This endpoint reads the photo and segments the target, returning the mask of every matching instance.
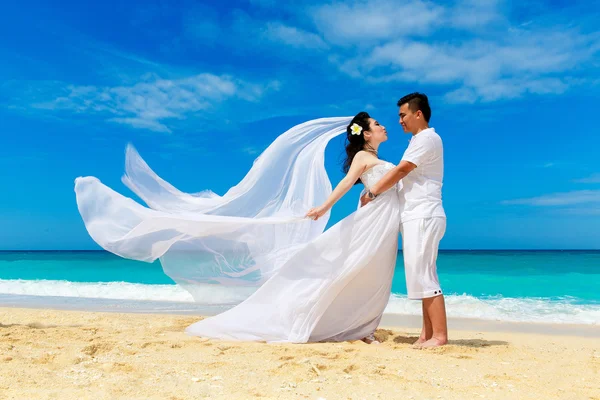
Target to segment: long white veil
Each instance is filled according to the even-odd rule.
[[[258,157],[245,177],[222,196],[207,190],[197,193],[183,193],[161,178],[151,169],[132,146],[128,146],[126,152],[126,170],[122,181],[146,203],[146,207],[112,190],[94,177],[80,177],[75,180],[77,206],[90,236],[104,249],[125,258],[151,262],[159,258],[166,274],[192,294],[197,301],[206,301],[207,286],[218,285],[256,287],[266,280],[301,247],[323,232],[329,218],[329,213],[315,222],[303,217],[308,209],[323,203],[332,190],[324,165],[324,154],[327,143],[333,138],[343,133],[352,117],[313,119],[294,127],[281,135]]]

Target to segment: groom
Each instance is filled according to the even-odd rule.
[[[441,192],[443,177],[443,147],[441,138],[429,124],[431,112],[427,96],[420,93],[412,93],[401,98],[398,102],[400,122],[404,131],[413,135],[399,165],[390,171],[361,198],[362,206],[392,187],[402,179],[404,188],[400,191],[402,243],[408,296],[408,299],[422,299],[423,325],[421,334],[415,345],[419,347],[435,347],[447,344],[447,324],[444,298],[438,280],[436,265],[439,243],[445,233],[446,225],[446,216],[442,205]]]

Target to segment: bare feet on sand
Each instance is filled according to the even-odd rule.
[[[420,337],[418,340],[413,343],[412,347],[416,348],[420,348],[427,340],[426,338]]]
[[[447,344],[447,339],[441,339],[433,337],[432,338],[424,342],[417,347],[423,349],[428,348],[433,348],[442,346]]]

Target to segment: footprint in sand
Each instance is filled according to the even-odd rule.
[[[166,342],[164,341],[158,341],[154,342],[148,342],[144,343],[140,346],[143,350],[144,349],[150,346],[155,345],[161,346],[166,344]]]
[[[50,363],[55,359],[56,355],[49,353],[31,361],[35,364],[46,364]]]
[[[458,355],[454,356],[455,355],[451,356],[451,357],[459,359],[472,359],[473,357],[465,355]]]
[[[350,365],[343,370],[345,373],[349,373],[358,369],[358,367],[356,365],[352,364]]]
[[[225,365],[225,363],[221,362],[211,362],[213,363],[208,363],[207,366],[212,368],[216,368],[221,367]]]
[[[231,349],[238,349],[238,347],[236,346],[227,346],[221,345],[216,347],[223,352],[224,352]]]
[[[375,338],[381,343],[386,342],[392,335],[393,337],[393,333],[391,330],[381,329],[380,329],[375,332]]]
[[[117,362],[118,363],[108,363],[102,364],[101,368],[106,372],[133,372],[134,370],[133,366],[130,365],[125,363],[121,363]]]
[[[318,369],[318,370],[322,371],[328,369],[328,366],[324,364],[316,364],[316,366]]]
[[[96,343],[98,344],[93,344],[85,347],[80,351],[83,353],[90,356],[95,356],[96,354],[108,352],[112,350],[113,348],[115,346],[109,343]]]

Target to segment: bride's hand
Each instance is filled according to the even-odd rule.
[[[307,212],[306,217],[308,217],[314,220],[316,220],[325,214],[328,210],[329,209],[323,206],[319,206],[319,207],[312,208]]]

